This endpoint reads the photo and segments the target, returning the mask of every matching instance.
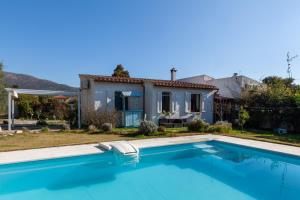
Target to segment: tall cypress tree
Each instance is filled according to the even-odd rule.
[[[117,77],[125,77],[129,78],[130,76],[128,71],[124,69],[123,65],[122,64],[118,64],[115,69],[113,74],[112,75],[112,76]]]

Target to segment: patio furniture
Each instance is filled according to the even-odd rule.
[[[168,117],[168,116],[160,118],[159,120],[159,124],[160,126],[164,126],[168,128],[184,127],[192,120],[193,116],[194,115],[185,115],[187,116],[175,117],[177,116],[172,116]]]

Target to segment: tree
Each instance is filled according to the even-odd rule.
[[[5,112],[6,110],[6,97],[5,93],[6,95],[4,88],[5,88],[4,81],[3,63],[0,62],[0,114]]]
[[[243,106],[248,110],[251,116],[248,125],[254,128],[272,129],[277,128],[286,128],[290,131],[299,132],[300,130],[300,87],[293,82],[293,79],[289,78],[285,78],[270,76],[272,77],[267,77],[262,81],[265,85],[253,89],[249,89],[244,91],[242,97]]]
[[[243,128],[245,124],[249,119],[250,117],[248,112],[242,107],[241,107],[239,111],[238,123],[241,129],[241,132],[243,132]]]
[[[296,87],[297,86],[293,84],[294,80],[293,78],[283,78],[276,76],[270,76],[265,78],[261,81],[265,84],[269,86],[276,86],[281,85],[281,86],[283,85],[287,87],[292,88]]]
[[[124,69],[123,65],[122,64],[118,64],[114,70],[114,74],[113,72],[112,76],[117,77],[125,77],[129,78],[130,76],[128,71]]]

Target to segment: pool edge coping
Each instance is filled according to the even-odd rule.
[[[248,139],[245,139],[227,136],[208,134],[203,135],[183,136],[177,137],[155,138],[127,141],[139,148],[147,148],[163,146],[198,142],[213,141],[217,141],[258,149],[264,150],[276,153],[284,154],[293,156],[300,157],[300,147],[286,145],[260,141]],[[0,152],[0,165],[17,163],[61,158],[68,157],[88,155],[101,153],[105,152],[99,147],[97,142],[92,144],[74,145],[70,146],[52,147],[36,149],[21,150],[5,152]],[[102,142],[108,144],[112,142]]]

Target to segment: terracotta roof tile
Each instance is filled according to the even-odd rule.
[[[199,84],[184,82],[180,81],[162,80],[153,79],[137,78],[118,77],[106,76],[91,75],[83,74],[78,75],[81,77],[85,77],[93,79],[97,82],[105,82],[122,83],[141,84],[142,84],[146,81],[148,81],[152,82],[154,86],[167,87],[185,88],[202,89],[218,89],[215,86],[206,84]]]

